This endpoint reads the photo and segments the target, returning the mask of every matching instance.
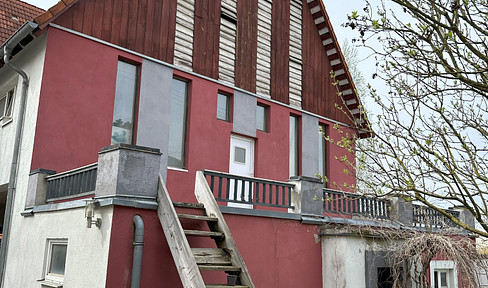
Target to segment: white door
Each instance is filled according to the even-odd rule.
[[[232,135],[231,138],[229,173],[231,174],[248,177],[254,177],[254,140],[249,138]],[[252,186],[248,183],[244,183],[244,191],[242,191],[242,180],[232,180],[230,183],[230,189],[229,198],[232,199],[247,201],[252,197]],[[242,204],[229,202],[228,206],[244,208],[252,208],[252,204]],[[235,191],[234,185],[237,185],[237,191]]]

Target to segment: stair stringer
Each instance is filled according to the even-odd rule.
[[[246,265],[238,249],[230,231],[226,223],[218,205],[202,171],[197,171],[195,183],[195,195],[199,203],[203,203],[206,210],[207,216],[216,217],[218,220],[216,224],[220,233],[221,231],[225,236],[222,241],[221,248],[226,248],[230,255],[233,266],[241,267],[240,279],[243,285],[249,286],[249,288],[255,288]]]
[[[181,280],[184,288],[201,288],[206,286],[197,265],[189,244],[177,215],[170,197],[161,175],[159,175],[158,196],[157,194],[158,208],[158,216],[169,246]]]

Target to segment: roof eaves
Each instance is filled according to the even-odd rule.
[[[363,138],[373,136],[369,131],[370,123],[365,117],[361,102],[348,67],[329,18],[322,0],[307,0],[307,3],[317,29],[321,38],[326,53],[329,60],[337,82],[336,88],[340,94],[344,104],[349,111],[351,117],[358,130],[359,137]]]
[[[79,0],[62,0],[50,8],[44,13],[36,17],[34,20],[39,26],[40,29],[43,29],[45,27],[64,12],[66,10],[70,7],[76,2]]]

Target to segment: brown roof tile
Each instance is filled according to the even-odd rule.
[[[5,42],[11,35],[27,21],[32,20],[37,16],[43,13],[45,11],[42,9],[37,7],[19,0],[0,0],[0,44]]]

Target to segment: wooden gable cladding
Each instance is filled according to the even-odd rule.
[[[320,35],[329,34],[330,30],[327,26],[324,18],[316,20],[317,14],[312,14],[314,9],[308,10],[304,8],[302,26],[303,24],[303,47],[302,52],[303,70],[302,109],[345,123],[353,125],[352,121],[341,111],[335,105],[343,106],[343,100],[337,93],[337,89],[333,84],[333,80],[330,73],[333,69],[332,65],[338,61],[329,61],[328,52],[324,50],[323,37]],[[321,25],[317,27],[316,24],[319,20]],[[320,8],[315,12],[320,12]]]
[[[280,102],[287,104],[289,103],[289,57],[290,21],[290,0],[281,0],[279,1],[273,1],[272,15],[271,60],[271,85],[270,90],[271,98]]]
[[[55,19],[53,23],[103,40],[169,63],[173,63],[176,16],[176,1],[172,0],[79,0]]]
[[[193,71],[200,74],[205,75],[217,80],[218,74],[219,39],[221,9],[219,1],[211,0],[196,0],[194,12],[195,15],[193,47]]]
[[[244,1],[237,1],[237,32],[238,38],[236,54],[235,69],[235,85],[241,88],[254,93],[256,92],[256,75],[257,55],[258,15],[258,0],[248,0]]]

